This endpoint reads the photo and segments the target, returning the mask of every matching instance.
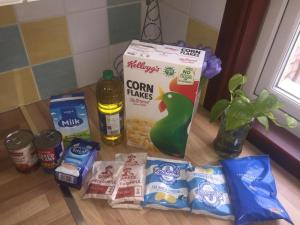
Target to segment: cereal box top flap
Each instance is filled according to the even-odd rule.
[[[192,67],[202,67],[203,61],[204,61],[205,51],[197,49],[181,47],[169,45],[164,44],[164,45],[142,42],[137,40],[133,40],[125,52],[123,56],[129,56],[143,58],[153,60],[164,61],[170,63],[180,64]]]

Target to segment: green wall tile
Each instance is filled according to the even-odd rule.
[[[141,16],[140,9],[141,5],[142,4],[138,3],[137,4],[108,8],[109,36],[110,34],[110,43],[113,44],[130,40],[135,39],[139,39],[140,37],[140,26]]]
[[[107,0],[107,6],[117,5],[131,2],[132,2],[137,0]]]
[[[34,76],[35,76],[40,93],[41,97],[44,99],[48,98],[52,95],[60,94],[72,89],[76,88],[77,86],[75,75],[73,60],[72,58],[63,59],[39,65],[33,67]]]
[[[21,39],[19,30],[17,26],[13,25],[14,26],[11,26],[0,28],[0,72],[2,72],[14,69],[28,65],[28,62],[23,44]]]

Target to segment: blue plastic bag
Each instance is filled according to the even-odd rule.
[[[294,224],[285,210],[276,197],[277,193],[275,182],[271,170],[269,157],[265,155],[259,156],[252,156],[236,159],[230,159],[221,161],[228,186],[236,225],[240,225],[251,224],[257,222],[280,219],[283,219],[292,224]]]

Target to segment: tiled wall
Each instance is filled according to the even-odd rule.
[[[199,44],[199,41],[204,45],[211,47],[213,49],[215,49],[224,12],[226,0],[209,0],[211,1],[203,0],[191,0],[190,7],[190,16],[188,24],[187,33],[186,37],[188,42],[192,45]]]
[[[140,37],[140,29],[143,24],[146,5],[144,0],[42,0],[36,2],[0,7],[0,112],[6,111],[16,107],[42,99],[48,98],[52,95],[62,93],[77,87],[82,87],[95,82],[99,79],[102,70],[111,68],[115,57],[125,50],[130,40]],[[160,8],[163,32],[163,39],[165,43],[173,43],[179,40],[187,40],[189,44],[196,45],[200,43],[215,48],[226,0],[160,0]]]
[[[164,41],[168,43],[173,43],[179,40],[186,40],[189,44],[194,46],[200,43],[215,49],[218,37],[220,27],[226,2],[226,0],[179,0],[162,0],[161,6],[162,16],[163,31]]]
[[[164,42],[169,43],[173,43],[179,40],[185,40],[189,45],[194,46],[201,44],[209,47],[215,50],[224,11],[226,2],[226,0],[178,0],[161,0],[161,6],[163,34]],[[202,91],[200,101],[200,105],[202,105],[205,97],[207,84]]]
[[[162,25],[163,33],[163,39],[165,43],[174,43],[178,41],[179,40],[186,40],[186,35],[189,17],[190,5],[190,0],[161,0],[160,8],[161,12]]]
[[[43,0],[31,3],[0,7],[0,112],[6,111],[10,109],[42,99],[48,98],[52,95],[62,93],[74,88],[88,85],[98,80],[102,70],[112,68],[113,59],[124,50],[131,39],[139,38],[141,23],[141,0]]]

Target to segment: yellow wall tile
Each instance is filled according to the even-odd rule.
[[[199,44],[209,47],[215,50],[218,38],[219,32],[215,29],[197,20],[193,19],[190,18],[189,21],[187,31],[186,39],[188,43],[192,46],[195,46]],[[202,90],[200,99],[199,106],[203,105],[204,100],[206,93],[207,87],[207,83]]]
[[[23,35],[26,47],[32,64],[37,64],[46,61],[67,56],[71,54],[70,46],[69,41],[67,29],[67,25],[65,17],[56,17],[58,18],[53,18],[35,22],[30,22],[21,24],[21,28]]]
[[[16,23],[16,19],[13,7],[11,6],[3,6],[1,7],[0,8],[0,26],[7,25],[11,24]]]
[[[16,70],[1,74],[0,75],[0,112],[6,111],[17,107],[18,106],[31,103],[35,101],[39,100],[38,91],[35,84],[34,78],[30,69],[26,68],[24,69]]]
[[[215,50],[217,42],[218,36],[218,31],[211,27],[194,19],[189,18],[189,21],[187,31],[186,39],[189,44],[193,46],[200,44],[210,47],[214,50]]]

